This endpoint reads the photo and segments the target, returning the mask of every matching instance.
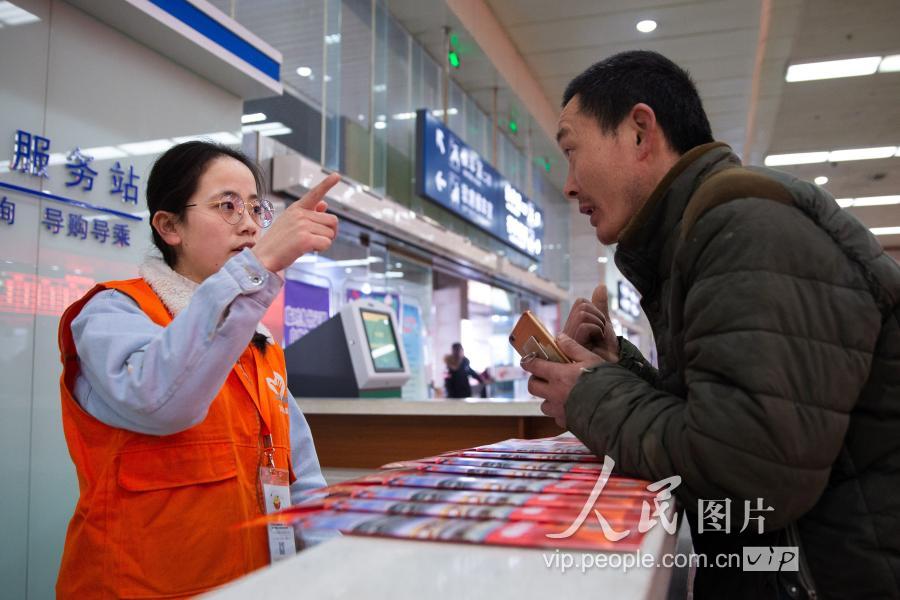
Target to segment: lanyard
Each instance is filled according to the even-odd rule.
[[[260,434],[263,445],[263,452],[266,458],[266,466],[275,468],[274,451],[274,444],[273,437],[269,423],[261,407],[265,390],[262,386],[258,386],[259,382],[266,376],[260,374],[260,370],[261,366],[256,359],[255,351],[251,350],[251,355],[255,363],[256,381],[250,377],[242,363],[243,356],[239,358],[237,363],[244,376],[245,381],[243,382],[254,400],[254,404],[260,421]],[[264,412],[271,413],[268,410]],[[256,383],[256,387],[252,386]]]
[[[276,468],[274,457],[274,448],[272,435],[263,421],[263,427],[265,432],[262,432],[263,448],[264,455],[266,456],[266,466],[272,468]]]

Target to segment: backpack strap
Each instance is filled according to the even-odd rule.
[[[690,199],[683,215],[681,237],[684,240],[698,220],[710,210],[718,206],[739,198],[764,198],[792,206],[794,202],[792,194],[780,183],[763,175],[741,167],[729,167],[721,170],[706,178],[695,191]]]
[[[705,179],[697,188],[686,206],[682,219],[681,240],[686,240],[690,232],[699,219],[709,211],[718,206],[739,198],[763,198],[797,208],[813,221],[815,225],[827,233],[842,250],[847,257],[859,266],[884,322],[894,315],[900,322],[900,305],[896,305],[885,297],[883,286],[878,278],[864,262],[852,255],[842,243],[835,238],[835,234],[827,228],[813,215],[808,213],[795,204],[793,195],[783,184],[764,175],[742,167],[735,166],[724,168]]]

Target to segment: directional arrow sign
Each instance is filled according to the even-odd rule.
[[[489,163],[483,160],[476,149],[471,147],[449,128],[445,127],[427,108],[416,110],[416,152],[415,191],[417,195],[433,202],[534,260],[541,260],[545,220],[542,210]]]

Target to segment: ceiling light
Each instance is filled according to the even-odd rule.
[[[606,264],[608,261],[608,257],[604,256],[600,256],[602,257],[598,257],[597,262],[601,264]]]
[[[644,33],[649,33],[654,31],[657,27],[656,21],[652,20],[643,20],[637,23],[636,28],[639,32]]]
[[[882,60],[878,70],[883,73],[888,72],[896,72],[900,71],[900,54],[885,56]]]
[[[221,132],[207,133],[188,136],[174,137],[173,141],[178,144],[193,141],[201,141],[218,143],[226,145],[237,145],[241,143],[241,138],[233,132]]]
[[[95,161],[99,161],[127,156],[126,153],[118,148],[111,146],[104,146],[102,147],[88,148],[81,151],[85,156],[91,156]]]
[[[279,129],[286,126],[281,122],[264,122],[266,123],[261,123],[246,125],[242,126],[242,133],[249,133],[257,131],[263,131]]]
[[[369,257],[364,259],[354,259],[325,262],[320,262],[316,263],[316,268],[329,268],[348,267],[365,266],[373,263],[382,262],[382,259],[377,257]]]
[[[297,68],[296,72],[299,76],[304,77],[308,77],[312,75],[312,70],[310,67],[306,66],[302,66]]]
[[[828,177],[824,176],[819,176],[814,179],[814,182],[816,185],[823,186],[828,183],[829,179]]]
[[[155,154],[164,152],[174,145],[174,141],[167,139],[158,139],[143,142],[120,144],[118,147],[123,151],[131,155],[142,155]]]
[[[767,166],[781,166],[788,165],[809,164],[825,162],[828,160],[829,152],[808,152],[804,153],[798,153],[774,155],[767,155],[763,163]]]
[[[442,117],[445,112],[441,109],[431,110],[433,116],[438,117]],[[447,114],[452,116],[458,114],[458,109],[452,107],[447,109]],[[411,113],[414,118],[416,113]]]
[[[887,196],[877,196],[854,198],[844,198],[836,200],[842,208],[853,207],[879,206],[900,204],[900,195],[889,195]]]
[[[882,235],[900,235],[900,225],[895,227],[884,227],[870,228],[870,230],[875,236]]]
[[[381,130],[386,128],[387,124],[383,121],[379,121],[374,123],[375,130],[376,129]]]
[[[244,114],[241,118],[241,123],[244,124],[254,123],[258,122],[265,121],[267,117],[264,113],[258,112],[259,113]]]
[[[892,157],[897,151],[897,146],[891,146],[887,147],[865,148],[837,150],[830,152],[828,160],[831,162],[840,162],[858,160],[878,159]]]
[[[900,195],[889,195],[887,196],[876,196],[856,198],[854,201],[854,206],[870,206],[893,205],[900,204]]]
[[[881,147],[833,150],[829,152],[825,151],[784,154],[775,154],[766,156],[764,162],[766,166],[777,166],[810,164],[828,162],[841,162],[857,160],[878,159],[894,156],[900,156],[900,148],[893,146]]]
[[[877,71],[881,60],[880,56],[869,57],[789,65],[785,78],[787,82],[795,82],[828,79],[870,75]]]
[[[331,45],[339,43],[341,40],[341,33],[337,33],[324,36],[324,40],[326,44]]]
[[[40,21],[40,18],[8,1],[2,1],[0,4],[0,24],[11,26],[22,25]]]
[[[285,126],[278,128],[261,131],[259,132],[260,136],[267,137],[271,137],[289,134],[292,133],[292,129]]]

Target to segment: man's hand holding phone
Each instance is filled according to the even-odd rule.
[[[527,310],[510,334],[510,341],[522,356],[521,367],[530,374],[528,389],[530,393],[545,400],[541,405],[542,412],[553,418],[559,426],[566,427],[565,416],[565,401],[580,376],[606,361],[600,356],[592,352],[564,333],[554,339],[538,320]]]

